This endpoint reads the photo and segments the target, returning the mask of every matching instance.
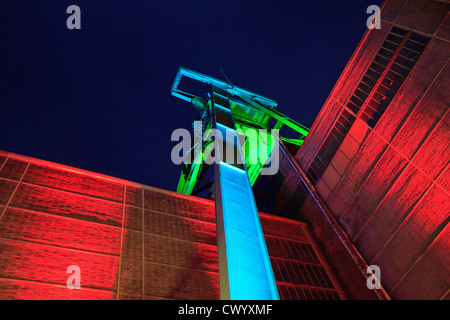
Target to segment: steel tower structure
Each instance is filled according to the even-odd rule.
[[[264,300],[279,299],[278,293],[259,218],[252,187],[258,176],[266,169],[270,170],[277,158],[279,139],[300,146],[308,133],[309,129],[284,115],[276,110],[277,105],[276,101],[223,81],[180,66],[173,84],[171,92],[173,96],[192,103],[201,113],[201,124],[197,122],[194,131],[193,146],[187,154],[187,159],[177,187],[178,192],[186,194],[196,194],[209,189],[209,195],[214,194],[215,202],[219,264],[219,285],[221,299],[259,299]],[[184,76],[208,86],[207,98],[178,89]],[[279,131],[284,125],[297,132],[297,137],[291,138],[279,135]],[[209,169],[214,162],[213,176]],[[270,160],[270,167],[265,163]]]

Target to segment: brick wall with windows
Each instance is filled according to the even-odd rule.
[[[381,12],[381,29],[367,31],[329,96],[314,124],[306,141],[296,155],[296,159],[343,228],[369,264],[380,265],[383,283],[392,298],[448,299],[450,283],[448,279],[448,250],[450,207],[449,171],[450,155],[450,63],[450,29],[449,4],[441,1],[424,1],[389,0],[384,2]]]
[[[214,201],[184,195],[49,162],[0,151],[0,299],[219,299],[219,290]],[[261,213],[261,219],[280,292],[281,299],[344,299],[345,295],[311,235],[306,224]],[[65,272],[72,264],[80,268],[80,289],[69,289],[66,282],[72,274]]]

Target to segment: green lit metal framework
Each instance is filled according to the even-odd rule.
[[[249,179],[252,186],[255,182],[272,151],[274,145],[271,141],[271,130],[275,129],[280,130],[279,138],[284,141],[301,147],[310,129],[306,127],[276,110],[277,102],[271,99],[231,84],[184,67],[180,67],[173,83],[171,91],[171,95],[191,103],[194,98],[206,99],[178,89],[183,76],[211,86],[215,92],[220,92],[222,97],[227,99],[233,116],[236,129],[241,136],[245,138],[245,142],[242,146],[245,156],[245,163]],[[185,163],[177,188],[177,192],[190,195],[206,189],[213,190],[214,180],[204,181],[210,166],[204,163],[203,159],[195,159],[189,163]],[[254,135],[243,135],[250,129],[267,129],[267,136],[253,141]],[[197,156],[202,157],[212,146],[212,142],[206,140]],[[287,127],[293,130],[295,137],[289,138],[283,135],[282,127]],[[210,96],[208,102],[208,107],[211,107]],[[208,129],[212,128],[210,122]],[[193,156],[189,153],[188,158]],[[268,141],[262,144],[261,141]]]
[[[194,124],[194,144],[186,155],[185,165],[176,191],[187,194],[198,194],[195,190],[208,189],[210,193],[214,192],[219,275],[219,290],[221,299],[255,300],[279,300],[279,295],[251,185],[256,181],[267,161],[271,164],[263,171],[271,170],[274,162],[278,164],[278,151],[279,139],[299,145],[303,143],[308,129],[275,110],[277,103],[273,100],[197,72],[180,67],[172,87],[172,95],[192,103],[201,113],[202,122]],[[180,90],[179,85],[183,75],[207,85],[207,93],[208,99]],[[289,139],[280,135],[280,129],[284,124],[295,131],[298,137]],[[209,164],[214,164],[214,176],[208,175]],[[212,147],[215,153],[212,157]]]

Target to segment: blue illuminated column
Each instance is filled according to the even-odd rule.
[[[214,141],[214,148],[216,153],[215,176],[215,203],[217,230],[219,266],[220,298],[238,300],[278,300],[279,296],[268,253],[254,197],[246,169],[235,125],[226,91],[213,87],[211,102],[213,127],[222,133]]]

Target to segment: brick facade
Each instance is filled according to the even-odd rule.
[[[384,3],[381,13],[381,28],[368,31],[357,48],[318,116],[305,143],[296,155],[296,159],[347,234],[368,263],[380,266],[382,274],[382,283],[393,299],[448,299],[449,281],[448,251],[450,202],[449,176],[450,114],[450,63],[449,5],[439,1],[415,1],[391,0]],[[382,106],[375,120],[368,121],[367,108],[373,107],[372,98],[377,99]],[[342,116],[350,121],[346,131],[342,131]],[[340,144],[330,145],[338,140],[329,137],[339,136],[340,132],[344,135]],[[361,102],[361,111],[356,111],[354,103]],[[384,64],[382,56],[393,58]],[[404,39],[395,45],[396,39]]]
[[[179,194],[61,165],[0,151],[0,299],[203,299],[219,299],[219,290],[214,201]],[[306,224],[261,213],[261,220],[280,293],[281,299],[345,299],[345,295],[311,235]],[[66,273],[68,267],[74,265],[80,267],[81,289],[69,289],[66,284],[70,274]]]

